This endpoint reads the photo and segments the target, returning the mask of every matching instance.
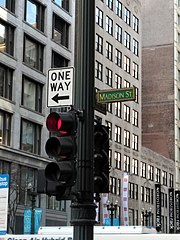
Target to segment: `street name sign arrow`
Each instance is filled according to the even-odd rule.
[[[48,78],[47,97],[47,107],[69,106],[72,105],[73,105],[73,92],[74,72],[74,68],[72,67],[66,67],[62,68],[59,68],[49,69],[48,74]]]

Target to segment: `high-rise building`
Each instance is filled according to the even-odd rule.
[[[171,0],[166,1],[158,0],[153,2],[148,0],[142,1],[142,29],[143,33],[142,42],[143,47],[142,50],[142,100],[142,139],[143,145],[174,161],[176,165],[176,188],[180,189],[180,130],[179,126],[180,112],[180,87],[179,83],[180,77],[179,62],[180,50],[179,52],[180,34],[179,23],[180,15],[180,2]]]
[[[65,0],[63,1],[55,0],[51,1],[41,0],[42,1],[28,0],[19,1],[11,0],[0,1],[0,173],[10,173],[9,214],[8,231],[16,231],[16,233],[23,233],[23,213],[24,207],[31,207],[31,192],[36,185],[37,177],[37,169],[45,167],[49,160],[44,148],[48,133],[45,125],[46,117],[49,111],[47,107],[46,98],[47,92],[48,69],[74,65],[74,34],[75,28],[74,24],[75,8],[74,1]],[[42,195],[36,197],[36,207],[43,207],[43,225],[63,225],[67,224],[67,209],[66,202],[57,202],[54,197],[49,197]]]

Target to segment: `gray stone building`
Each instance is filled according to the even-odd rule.
[[[46,116],[50,110],[46,106],[46,94],[47,73],[47,69],[74,65],[74,34],[75,28],[74,24],[75,8],[74,1],[61,1],[55,0],[51,1],[41,0],[43,1],[27,0],[20,1],[10,0],[0,1],[0,142],[0,173],[10,173],[10,181],[8,231],[14,231],[17,233],[23,233],[23,210],[31,206],[31,194],[27,194],[36,187],[37,175],[37,169],[43,168],[50,160],[44,150],[45,142],[49,136],[45,124]],[[67,202],[57,202],[54,197],[50,198],[42,195],[37,197],[35,206],[43,208],[43,225],[66,225],[69,211],[69,207]]]

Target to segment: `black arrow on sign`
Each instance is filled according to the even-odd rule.
[[[59,100],[64,100],[69,99],[69,96],[59,96],[58,93],[51,99],[54,100],[57,104]]]

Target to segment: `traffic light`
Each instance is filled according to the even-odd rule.
[[[103,125],[98,122],[94,127],[94,192],[97,193],[108,193],[109,191],[109,127]]]
[[[46,120],[46,124],[47,128],[53,135],[47,141],[45,147],[46,152],[48,156],[52,157],[57,161],[53,161],[48,164],[45,169],[46,185],[46,194],[51,195],[55,195],[58,200],[69,199],[67,195],[71,194],[71,187],[75,184],[76,178],[76,159],[77,147],[76,143],[77,121],[76,111],[70,111],[68,112],[63,112],[59,113],[57,112],[53,112],[49,114]]]

